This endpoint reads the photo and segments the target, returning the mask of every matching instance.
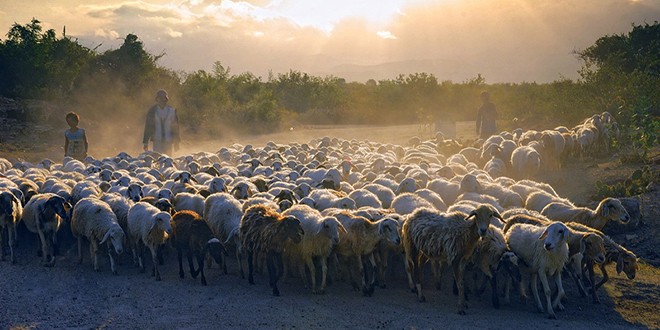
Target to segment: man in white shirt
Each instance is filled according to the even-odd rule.
[[[178,116],[175,109],[167,104],[169,100],[167,92],[161,88],[156,94],[156,103],[148,110],[145,122],[145,127],[143,141],[144,152],[148,150],[149,140],[153,141],[153,151],[163,154],[172,155],[174,151],[178,150],[180,141]]]

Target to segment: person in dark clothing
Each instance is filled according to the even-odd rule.
[[[159,153],[166,154],[171,156],[173,152],[178,150],[180,141],[178,116],[175,109],[167,104],[169,99],[166,91],[161,89],[156,94],[156,104],[149,109],[146,116],[143,143],[144,152],[148,150],[149,140],[153,141],[153,150]]]
[[[497,133],[496,120],[498,116],[494,104],[490,100],[490,96],[488,92],[484,91],[481,95],[482,104],[478,111],[476,122],[476,132],[479,137],[485,139],[492,135]]]

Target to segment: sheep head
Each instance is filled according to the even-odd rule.
[[[318,231],[316,235],[324,235],[333,241],[333,244],[338,244],[340,240],[340,236],[339,233],[341,232],[346,235],[347,231],[343,225],[334,217],[327,217],[323,219]]]
[[[561,222],[554,222],[547,226],[543,232],[539,237],[539,240],[543,240],[545,250],[550,251],[562,245],[567,243],[569,236],[569,231],[567,227]]]
[[[143,191],[141,186],[137,184],[130,184],[127,189],[126,193],[128,198],[130,198],[133,202],[137,202],[144,197]]]
[[[482,204],[471,212],[466,219],[467,221],[473,217],[476,219],[474,221],[476,226],[478,235],[481,237],[485,236],[491,222],[491,218],[494,217],[504,221],[499,213],[491,206],[486,204]]]
[[[304,235],[304,231],[301,226],[300,221],[296,217],[290,216],[286,216],[280,220],[279,233],[283,235],[285,239],[289,238],[296,244],[301,242]]]
[[[617,262],[616,268],[617,274],[624,272],[629,279],[632,280],[635,278],[637,269],[639,268],[638,263],[638,259],[632,252],[626,251],[622,251],[619,255]]]
[[[378,228],[379,236],[383,238],[396,245],[400,244],[400,235],[397,221],[390,218],[385,218],[377,222]]]
[[[602,237],[594,233],[588,233],[584,234],[580,240],[580,251],[583,255],[591,257],[596,263],[602,264],[605,260],[605,253],[604,242]]]
[[[497,270],[498,271],[503,267],[507,273],[512,277],[513,277],[515,281],[520,282],[521,278],[520,266],[524,266],[524,261],[513,252],[507,250],[502,256],[498,265]]]
[[[172,232],[171,220],[171,216],[169,213],[165,212],[160,212],[154,216],[154,220],[150,230],[152,230],[156,227],[164,232],[166,237],[170,235]]]
[[[72,208],[71,204],[66,201],[61,196],[55,195],[57,196],[50,197],[46,202],[45,206],[51,209],[56,214],[64,221],[69,221],[70,217],[70,211]]]
[[[208,240],[204,248],[204,255],[208,252],[211,257],[220,265],[222,261],[222,254],[227,255],[227,252],[223,244],[216,238],[212,238]]]
[[[627,211],[619,200],[615,198],[606,198],[599,203],[597,211],[604,217],[610,220],[618,221],[624,224],[629,223],[630,217]]]
[[[121,228],[121,227],[117,226],[112,228],[108,230],[99,244],[101,245],[109,241],[110,239],[109,243],[113,246],[114,250],[119,256],[123,251],[123,245],[125,234]]]

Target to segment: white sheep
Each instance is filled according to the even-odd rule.
[[[355,201],[356,208],[364,207],[363,206],[375,208],[381,208],[382,204],[377,195],[365,189],[356,189],[349,194],[348,197]]]
[[[188,210],[193,211],[198,214],[203,214],[204,211],[205,199],[204,197],[198,194],[194,194],[183,192],[176,195],[173,202],[174,209],[178,211],[183,210]]]
[[[502,219],[498,212],[488,205],[482,205],[469,214],[459,212],[453,213],[441,213],[425,208],[419,209],[404,221],[402,231],[406,268],[411,290],[417,292],[418,301],[426,301],[421,288],[423,267],[426,260],[449,264],[452,266],[456,283],[458,288],[458,313],[464,315],[466,307],[463,278],[465,267],[471,258],[478,241],[482,237],[486,235],[493,217]]]
[[[526,262],[528,267],[524,268],[531,274],[531,286],[539,311],[543,312],[544,308],[539,298],[537,278],[540,278],[546,298],[547,311],[550,318],[556,319],[554,308],[565,310],[560,300],[564,293],[561,276],[561,271],[568,260],[569,252],[567,241],[570,235],[569,229],[563,224],[559,222],[554,222],[546,227],[539,227],[527,224],[514,224],[506,234],[505,238],[510,249]],[[558,292],[553,302],[551,299],[551,292],[548,282],[548,276],[554,277]],[[521,284],[521,292],[525,297],[523,287]]]
[[[552,203],[561,203],[569,206],[574,207],[574,206],[570,200],[552,195],[544,191],[538,191],[529,195],[525,202],[525,208],[536,211],[540,212],[548,205]]]
[[[128,237],[133,251],[134,261],[136,257],[141,271],[145,270],[142,254],[145,246],[149,248],[152,258],[152,275],[158,281],[162,280],[158,268],[158,258],[157,253],[159,246],[165,243],[172,231],[171,222],[170,224],[171,216],[168,212],[163,212],[154,206],[145,202],[138,202],[130,208],[127,219],[128,221]]]
[[[211,229],[215,237],[221,240],[226,246],[233,245],[235,249],[237,260],[239,260],[239,266],[241,278],[245,278],[244,269],[241,261],[241,256],[240,239],[238,233],[241,218],[243,215],[242,204],[234,197],[227,193],[215,193],[206,198],[204,207],[203,218]],[[223,270],[225,274],[227,273],[226,262],[223,262]]]
[[[55,246],[57,233],[63,221],[68,221],[71,205],[67,202],[62,197],[52,193],[37,194],[26,204],[23,210],[23,221],[29,231],[39,235],[40,254],[44,259],[44,265],[50,267],[54,266],[55,262]]]
[[[383,208],[387,208],[391,207],[392,202],[395,197],[394,192],[389,188],[383,185],[378,184],[374,183],[369,184],[365,185],[361,188],[367,190],[376,195],[380,201]]]
[[[299,244],[286,244],[284,252],[284,257],[292,261],[296,265],[300,264],[301,276],[305,280],[305,266],[310,270],[310,278],[312,293],[321,294],[325,292],[327,275],[327,261],[334,248],[340,241],[340,233],[346,233],[346,228],[333,217],[323,217],[320,212],[308,206],[299,204],[293,206],[282,213],[283,216],[293,216],[299,220],[304,233],[302,240]],[[319,287],[316,286],[316,268],[314,262],[314,258],[318,258],[321,268],[321,282]]]
[[[534,178],[540,170],[542,158],[538,151],[529,146],[520,146],[513,151],[511,155],[511,173],[513,177],[520,179]]]
[[[418,195],[411,193],[404,193],[399,195],[394,199],[392,203],[392,207],[395,211],[397,213],[401,215],[405,215],[413,213],[416,210],[423,207],[434,209],[435,207],[430,202]]]
[[[576,207],[559,202],[550,203],[542,209],[541,214],[555,221],[567,222],[571,221],[583,224],[597,230],[602,230],[609,221],[617,221],[626,224],[630,220],[630,216],[619,200],[615,198],[605,198],[600,202],[595,210],[584,207]]]
[[[79,263],[82,263],[82,242],[84,237],[90,242],[90,257],[92,257],[95,272],[99,271],[98,252],[99,247],[108,242],[107,250],[110,261],[111,270],[113,274],[117,274],[114,257],[112,251],[119,255],[123,252],[123,243],[125,235],[117,220],[117,218],[108,204],[100,200],[93,198],[83,198],[74,206],[71,218],[71,228],[72,234],[78,239],[78,249]]]

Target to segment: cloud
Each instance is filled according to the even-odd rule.
[[[393,35],[390,31],[379,31],[376,33],[380,38],[385,39],[398,39],[397,37]]]
[[[116,31],[112,30],[106,30],[102,28],[100,28],[95,30],[94,35],[100,37],[104,39],[115,39],[119,38],[119,34]]]

